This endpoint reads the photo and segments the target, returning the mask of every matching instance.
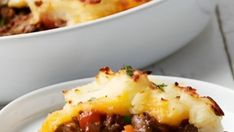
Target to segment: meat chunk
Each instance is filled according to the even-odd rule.
[[[29,10],[28,9],[24,9],[20,10],[7,7],[0,7],[0,18],[1,22],[0,31],[0,36],[14,35],[15,34],[27,33],[35,31],[39,29],[39,25],[35,24],[30,24],[30,20],[32,17]]]
[[[134,128],[135,131],[138,132],[152,132],[153,130],[153,124],[154,124],[152,119],[151,118],[147,113],[142,113],[144,114],[134,115],[132,118],[132,124]]]
[[[16,16],[7,23],[4,26],[0,27],[0,36],[4,36],[17,34],[26,33],[32,32],[37,30],[38,26],[38,25],[31,24],[29,23],[31,15],[18,15]]]
[[[104,127],[103,131],[106,132],[121,132],[119,131],[123,130],[125,122],[124,124],[124,117],[119,115],[114,114],[112,115],[107,115],[106,118],[103,123],[103,127]]]
[[[198,132],[198,128],[191,124],[189,124],[188,120],[184,120],[184,122],[183,120],[178,129],[178,132]]]
[[[136,132],[198,132],[198,129],[194,126],[190,124],[189,124],[188,120],[183,121],[180,125],[181,126],[176,127],[170,126],[163,124],[162,124],[157,121],[147,113],[142,113],[144,114],[134,115],[132,118],[132,124]]]
[[[14,35],[16,34],[29,33],[37,31],[41,31],[45,30],[52,29],[65,26],[67,22],[59,19],[53,19],[44,16],[42,20],[37,23],[33,24],[31,22],[31,18],[32,20],[33,16],[28,8],[21,9],[17,9],[11,8],[4,6],[0,6],[0,36]]]
[[[134,128],[135,131],[138,132],[169,132],[173,131],[173,132],[175,131],[173,127],[166,125],[162,124],[155,120],[156,119],[152,117],[147,113],[142,113],[144,114],[134,115],[132,119],[132,124]]]
[[[181,129],[180,130],[179,132],[198,132],[198,129],[194,126],[190,124],[189,124],[185,126]]]
[[[0,7],[0,18],[6,20],[4,21],[9,21],[10,19],[14,17],[15,13],[15,11],[11,8],[3,6],[4,7]]]
[[[102,126],[101,122],[96,122],[94,123],[88,124],[85,129],[86,130],[82,130],[85,132],[100,132],[101,130],[101,126]]]
[[[55,132],[81,132],[79,126],[79,125],[74,122],[70,122],[59,126],[56,130]]]

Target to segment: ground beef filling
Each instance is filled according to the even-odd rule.
[[[6,6],[0,6],[0,36],[14,35],[17,34],[29,33],[33,32],[40,31],[62,27],[66,25],[66,22],[62,20],[52,20],[44,17],[41,21],[35,24],[31,24],[32,15],[30,10],[27,8],[22,9],[10,8]]]
[[[72,121],[65,124],[61,125],[57,128],[55,132],[120,132],[124,130],[124,126],[128,125],[132,126],[135,132],[198,132],[198,129],[194,126],[190,124],[189,124],[188,120],[184,120],[178,127],[173,127],[163,124],[161,124],[148,114],[146,113],[136,115],[124,116],[113,114],[115,115],[108,115],[102,114],[95,112],[84,112],[78,117],[74,117]]]

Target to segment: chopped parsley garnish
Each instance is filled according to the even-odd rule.
[[[157,86],[157,88],[158,88],[162,91],[164,91],[164,87],[167,87],[167,85],[163,83],[155,86]]]
[[[131,77],[133,76],[134,68],[133,70],[132,66],[128,65],[126,65],[122,68],[125,69],[127,74]]]
[[[124,115],[123,120],[125,124],[130,124],[131,122],[131,116],[125,116]]]
[[[167,87],[167,85],[163,83],[161,84],[157,84],[153,83],[157,88],[164,92],[164,87]]]

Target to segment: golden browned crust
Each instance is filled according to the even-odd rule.
[[[209,96],[205,96],[201,98],[205,98],[209,100],[210,102],[211,107],[217,116],[224,116],[224,112],[223,111],[217,103]],[[199,94],[198,94],[196,89],[191,87],[192,86],[185,86],[187,87],[181,86],[180,86],[178,82],[175,82],[175,86],[179,88],[183,91],[189,94],[190,95],[195,97],[199,97]]]
[[[203,98],[206,98],[210,100],[211,104],[211,106],[217,116],[224,116],[224,112],[223,111],[220,107],[215,101],[216,100],[213,100],[210,96],[206,96]]]

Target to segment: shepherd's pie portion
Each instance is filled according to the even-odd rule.
[[[45,30],[61,27],[73,25],[93,20],[126,10],[140,5],[149,1],[150,0],[0,0],[0,36],[19,34]]]
[[[223,112],[216,102],[210,96],[199,96],[194,88],[182,85],[176,82],[171,84],[157,80],[151,80],[147,72],[136,70],[129,66],[126,66],[117,72],[113,72],[110,68],[106,67],[102,68],[96,77],[94,81],[83,86],[79,86],[73,89],[67,91],[63,91],[66,103],[62,110],[56,111],[48,115],[39,132],[122,132],[120,131],[127,132],[222,132],[223,130],[221,123],[222,116],[224,116]]]

